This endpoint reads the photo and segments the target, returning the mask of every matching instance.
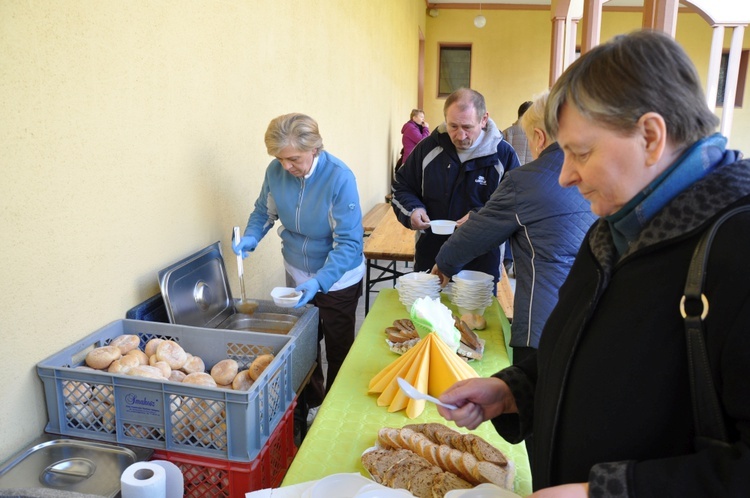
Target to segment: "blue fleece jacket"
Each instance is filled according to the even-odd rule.
[[[324,293],[346,273],[361,264],[363,256],[363,238],[362,217],[355,177],[351,170],[340,160],[323,150],[319,155],[317,166],[309,178],[298,178],[286,172],[278,160],[273,159],[267,168],[261,192],[250,216],[244,234],[260,240],[279,219],[281,223],[278,232],[282,240],[282,254],[286,262],[296,268],[315,275]]]

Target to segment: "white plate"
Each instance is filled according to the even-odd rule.
[[[373,483],[373,481],[359,474],[345,473],[333,474],[321,479],[312,486],[309,490],[309,498],[350,498],[356,495],[361,488],[365,486]]]
[[[393,489],[382,486],[378,489],[369,489],[366,491],[353,495],[357,498],[415,498],[412,494],[406,490],[402,489]]]
[[[510,491],[492,484],[481,484],[472,489],[453,490],[446,493],[444,498],[520,498],[520,496]]]

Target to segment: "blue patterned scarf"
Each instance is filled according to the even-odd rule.
[[[665,171],[617,212],[604,218],[609,224],[616,250],[620,256],[626,251],[631,241],[635,240],[647,222],[670,201],[691,185],[705,176],[716,167],[735,162],[739,155],[738,151],[726,149],[727,138],[717,133],[696,142],[689,148]]]

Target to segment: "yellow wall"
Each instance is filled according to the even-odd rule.
[[[548,87],[551,37],[550,12],[538,10],[482,10],[488,21],[483,29],[474,28],[473,19],[479,11],[468,10],[440,9],[438,18],[428,17],[425,47],[425,111],[428,122],[435,126],[443,120],[442,110],[445,98],[436,98],[437,63],[440,43],[470,43],[472,47],[472,87],[485,95],[490,115],[502,130],[516,119],[518,105]],[[678,15],[676,39],[682,44],[696,65],[705,86],[707,75],[712,29],[698,14],[686,12]],[[604,10],[602,20],[601,40],[607,40],[618,34],[640,29],[642,21],[642,13]],[[750,152],[750,88],[746,88],[744,108],[735,110],[730,143],[731,147]],[[750,36],[745,35],[744,48],[750,48]],[[725,37],[725,49],[729,48],[729,31]],[[582,28],[579,24],[579,41]],[[721,116],[720,107],[716,113]]]
[[[327,149],[345,161],[356,174],[364,211],[381,200],[388,190],[388,172],[400,147],[400,128],[416,104],[419,31],[425,33],[425,110],[432,127],[442,122],[442,99],[435,98],[437,42],[470,42],[474,43],[473,86],[486,95],[490,113],[501,128],[513,122],[518,104],[547,87],[551,22],[546,11],[484,11],[488,25],[480,31],[471,24],[476,12],[444,9],[437,18],[426,17],[424,0],[328,1],[258,0],[124,2],[113,0],[73,0],[62,3],[36,0],[3,0],[0,4],[0,221],[3,293],[0,315],[3,350],[0,378],[4,379],[0,403],[0,462],[41,432],[47,419],[41,387],[34,368],[39,361],[124,314],[131,307],[158,292],[157,270],[220,239],[233,289],[237,289],[235,260],[228,245],[232,226],[245,223],[269,160],[263,145],[263,133],[271,117],[298,110],[318,119]],[[246,284],[251,296],[262,298],[284,278],[278,238],[271,232],[245,263]],[[686,22],[681,14],[678,35],[705,74],[711,32],[696,15]],[[640,26],[639,14],[605,14],[602,38]],[[749,112],[737,110],[732,145],[750,151]]]
[[[344,160],[357,175],[363,210],[382,200],[389,187],[388,167],[403,124],[416,103],[419,29],[424,30],[424,0],[381,0],[377,2],[268,0],[163,0],[148,2],[105,0],[44,1],[6,0],[0,3],[0,147],[3,177],[0,186],[0,221],[3,295],[0,310],[2,341],[0,423],[0,462],[42,432],[47,416],[35,364],[113,320],[124,317],[127,310],[158,291],[157,270],[220,239],[234,290],[238,293],[235,258],[229,246],[232,225],[245,224],[269,161],[262,138],[270,118],[292,111],[306,112],[318,120],[327,150]],[[278,236],[272,231],[245,263],[246,284],[250,295],[267,299],[270,289],[284,281]]]
[[[440,9],[438,17],[427,17],[427,30],[425,34],[425,100],[424,107],[427,121],[434,127],[443,121],[443,106],[445,98],[437,98],[437,84],[439,47],[440,43],[468,43],[472,45],[472,65],[471,86],[484,95],[489,113],[500,129],[504,129],[516,120],[519,105],[548,87],[551,34],[550,12],[539,10],[482,10],[488,22],[484,28],[478,29],[472,23],[478,11],[466,10]]]

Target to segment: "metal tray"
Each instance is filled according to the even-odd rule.
[[[3,489],[48,489],[112,497],[120,495],[120,475],[133,463],[149,459],[154,450],[143,448],[132,448],[109,444],[44,435],[32,442],[30,446],[23,450],[13,457],[0,468],[0,497]]]
[[[221,250],[219,241],[187,257],[162,270],[158,273],[161,292],[163,297],[170,322],[176,324],[211,328],[215,328],[223,321],[235,312]]]

